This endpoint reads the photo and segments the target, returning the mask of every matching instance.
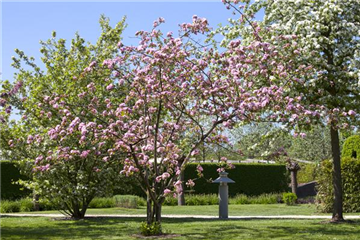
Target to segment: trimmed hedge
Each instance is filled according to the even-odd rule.
[[[1,199],[13,200],[27,197],[31,192],[31,191],[27,189],[23,189],[22,186],[12,183],[17,181],[20,179],[25,180],[29,179],[25,176],[21,175],[19,170],[15,165],[14,163],[7,161],[0,161],[1,175]]]
[[[342,157],[346,157],[360,159],[360,135],[353,135],[346,139],[343,145],[342,152]]]
[[[270,193],[287,192],[289,188],[288,186],[289,178],[285,165],[275,164],[234,164],[236,168],[227,170],[229,174],[228,177],[235,181],[235,183],[229,185],[229,195],[234,196],[237,194],[244,194],[254,196],[266,193]],[[197,179],[193,188],[195,194],[214,194],[218,193],[218,184],[212,183],[205,179],[215,180],[219,175],[217,171],[217,164],[211,163],[200,164],[203,168],[204,178]],[[185,170],[185,181],[198,178],[196,168],[198,164],[192,163],[193,164],[188,164]]]
[[[229,184],[229,195],[234,196],[238,194],[245,194],[251,196],[260,195],[266,193],[275,193],[288,191],[288,174],[284,165],[274,164],[234,164],[236,168],[227,170],[229,177],[237,183]],[[28,190],[21,190],[21,186],[11,183],[20,179],[24,180],[29,179],[25,176],[21,175],[19,169],[12,163],[8,161],[1,161],[1,199],[6,199],[13,200],[27,197],[32,192]],[[212,178],[214,181],[218,176],[217,170],[218,166],[214,163],[205,163],[207,164],[202,164],[204,177],[196,180],[195,185],[193,189],[195,194],[218,194],[218,184],[214,184],[205,180]],[[141,196],[145,195],[134,178],[125,178],[126,186],[120,186],[114,194],[127,194]],[[185,179],[194,179],[198,178],[196,168],[197,164],[188,164],[185,170]]]
[[[360,161],[356,159],[352,158],[342,158],[341,163],[342,176],[343,196],[343,208],[344,212],[360,212]],[[334,198],[333,194],[332,177],[332,169],[333,165],[331,160],[323,161],[320,170],[318,180],[318,196],[317,194],[318,207],[321,211],[326,212],[332,212],[333,208]]]

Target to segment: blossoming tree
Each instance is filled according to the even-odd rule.
[[[118,86],[126,86],[128,93],[124,101],[119,104],[108,103],[108,109],[99,114],[98,119],[108,118],[100,137],[114,143],[107,151],[110,157],[120,152],[126,155],[122,174],[134,176],[140,183],[147,196],[147,224],[161,221],[161,206],[168,194],[180,194],[183,190],[179,176],[193,155],[198,154],[203,142],[215,142],[224,137],[216,134],[219,128],[231,128],[236,122],[257,121],[270,118],[281,121],[293,117],[306,121],[310,121],[309,115],[319,116],[317,105],[305,110],[300,104],[301,96],[284,96],[286,81],[278,81],[279,78],[269,78],[269,74],[276,76],[288,76],[287,80],[291,81],[311,70],[310,68],[298,68],[291,64],[283,66],[282,62],[289,62],[292,56],[285,53],[290,49],[297,48],[292,37],[281,37],[276,40],[285,44],[277,46],[255,41],[246,46],[241,45],[239,40],[230,42],[225,51],[219,52],[211,48],[201,47],[198,42],[192,41],[193,34],[206,34],[209,30],[207,20],[193,16],[193,23],[181,24],[180,37],[174,37],[171,31],[165,35],[156,27],[165,20],[161,18],[154,22],[154,28],[151,32],[140,31],[136,34],[140,39],[138,46],[123,46],[120,42],[118,56],[92,66],[87,72],[97,72],[105,67],[113,71],[109,77],[113,81],[105,88],[109,91],[117,91]],[[212,120],[211,124],[205,124],[198,118],[202,116],[209,116]],[[184,133],[190,129],[193,136],[184,143]],[[253,80],[263,77],[266,84],[259,85]],[[193,181],[189,180],[188,185],[194,185]],[[201,175],[201,165],[197,168]]]
[[[256,28],[253,33],[256,39],[245,44],[238,40],[229,41],[221,51],[210,45],[206,47],[198,41],[193,40],[194,35],[207,35],[210,29],[206,19],[194,16],[192,22],[180,25],[179,36],[175,37],[173,33],[163,34],[157,27],[165,20],[161,18],[154,22],[154,27],[150,32],[142,31],[136,32],[140,43],[136,46],[125,46],[121,43],[117,43],[118,51],[115,57],[103,60],[99,58],[90,63],[81,74],[73,76],[80,86],[85,80],[87,91],[78,95],[82,111],[72,111],[74,104],[66,95],[45,97],[38,99],[38,108],[39,112],[52,108],[52,117],[56,115],[57,121],[39,133],[45,133],[43,138],[54,144],[55,150],[47,149],[48,144],[39,144],[47,150],[36,159],[34,170],[40,174],[56,173],[63,163],[79,162],[85,164],[92,159],[102,159],[93,164],[94,174],[104,172],[108,160],[120,160],[123,165],[121,174],[134,177],[140,184],[147,197],[147,225],[161,221],[161,208],[166,196],[181,194],[183,190],[180,175],[193,156],[199,153],[199,149],[205,141],[209,143],[223,142],[227,139],[217,133],[223,128],[232,128],[236,122],[246,122],[271,120],[293,124],[299,121],[309,123],[321,115],[322,107],[315,105],[304,108],[301,104],[302,96],[289,91],[293,82],[299,82],[302,76],[312,73],[312,68],[292,61],[293,57],[302,51],[298,49],[296,36],[279,36],[267,42],[257,40],[258,36],[269,34],[269,29]],[[200,121],[203,115],[211,119],[211,123]],[[126,89],[127,93],[124,98],[111,97],[121,95]],[[34,146],[33,139],[29,136],[27,141]],[[195,183],[190,179],[187,184],[191,186]],[[190,138],[184,133],[192,131]],[[199,164],[198,171],[201,175],[202,168]],[[90,76],[101,76],[100,80]]]

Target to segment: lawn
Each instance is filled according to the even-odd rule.
[[[304,204],[292,206],[288,206],[284,204],[250,204],[248,205],[229,205],[229,216],[256,216],[263,215],[261,216],[280,215],[332,215],[330,214],[322,214],[316,211],[316,206],[313,204]],[[218,216],[218,205],[206,205],[204,206],[163,206],[162,214],[187,215],[203,215]],[[146,214],[146,210],[144,206],[137,209],[119,208],[88,209],[87,214],[129,214],[131,215]],[[60,213],[57,211],[43,211],[39,212],[30,212],[34,214],[39,213]],[[360,213],[354,213],[348,215],[360,215]]]
[[[165,233],[167,233],[166,239],[253,239],[344,239],[349,240],[354,239],[359,239],[360,233],[360,220],[356,220],[352,223],[340,224],[333,224],[325,223],[320,220],[231,220],[225,221],[202,219],[204,220],[186,218],[182,219],[173,219],[165,218],[163,221],[163,228]],[[80,221],[76,221],[46,218],[47,217],[3,217],[1,220],[1,239],[5,240],[26,239],[48,239],[52,240],[59,239],[136,239],[142,238],[138,235],[141,218],[90,218]]]

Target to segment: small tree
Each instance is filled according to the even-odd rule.
[[[31,176],[31,180],[23,183],[28,187],[34,190],[36,194],[57,204],[60,209],[76,219],[83,218],[89,204],[95,196],[108,194],[117,182],[121,164],[114,158],[104,160],[102,154],[105,147],[103,141],[96,136],[101,129],[100,124],[95,124],[97,115],[90,106],[106,99],[123,99],[123,93],[120,88],[116,95],[109,93],[103,86],[109,84],[108,80],[102,76],[109,74],[110,70],[99,71],[94,74],[82,74],[84,69],[94,64],[93,59],[106,59],[113,56],[117,49],[116,44],[121,40],[120,36],[125,26],[124,19],[112,29],[109,24],[109,20],[102,16],[100,22],[102,33],[96,45],[88,44],[77,33],[69,50],[64,39],[56,39],[56,32],[53,33],[53,38],[41,43],[42,60],[45,66],[45,71],[37,66],[34,59],[27,57],[21,50],[15,50],[19,57],[14,59],[13,66],[19,71],[15,76],[17,82],[12,86],[7,80],[2,83],[1,105],[6,110],[2,112],[1,141],[2,154],[5,158],[14,160],[21,165],[24,172]],[[16,109],[20,111],[21,120],[10,120],[11,109]],[[97,89],[96,93],[90,96],[86,93]],[[22,68],[24,62],[30,69]]]

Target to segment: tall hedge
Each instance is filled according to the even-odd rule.
[[[20,179],[25,180],[29,179],[25,176],[21,175],[19,169],[12,163],[8,161],[0,161],[1,175],[1,199],[13,200],[28,196],[28,195],[32,192],[27,189],[24,189],[20,186],[13,183]]]
[[[237,194],[258,195],[265,193],[271,193],[288,191],[288,187],[289,177],[285,165],[273,164],[234,164],[236,168],[227,170],[229,174],[228,177],[235,181],[235,183],[229,185],[229,195],[233,196]],[[214,180],[219,176],[217,172],[217,165],[215,164],[206,163],[201,165],[203,168],[204,178],[197,179],[193,189],[195,194],[201,194],[218,193],[218,184],[210,183],[205,179],[210,179]],[[185,180],[197,178],[196,168],[197,164],[188,164],[185,170]]]
[[[343,145],[342,152],[342,157],[350,157],[360,159],[360,135],[354,135],[346,139]]]
[[[343,208],[344,212],[360,212],[360,160],[352,158],[346,157],[348,158],[342,158],[341,163],[342,176],[343,196]],[[319,209],[324,212],[332,212],[334,200],[332,182],[332,162],[329,160],[327,160],[322,162],[318,178],[318,193],[317,197]]]

